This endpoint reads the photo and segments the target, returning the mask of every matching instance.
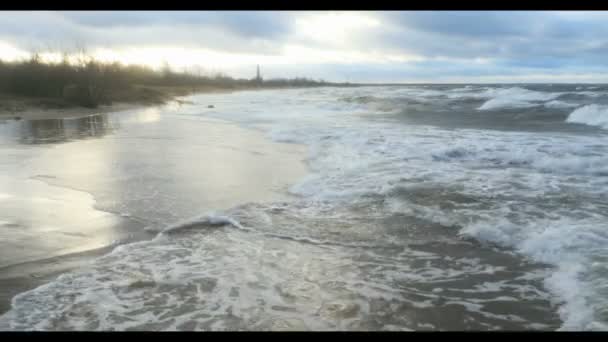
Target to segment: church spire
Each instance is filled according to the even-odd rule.
[[[261,74],[260,72],[260,68],[259,64],[257,65],[256,80],[257,82],[261,82],[262,80]]]

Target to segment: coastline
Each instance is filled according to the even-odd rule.
[[[248,149],[241,149],[211,144],[204,149],[207,154],[223,158],[216,165],[218,170],[212,169],[205,178],[209,178],[210,189],[223,192],[213,204],[214,209],[225,209],[252,201],[264,201],[275,199],[277,194],[281,198],[289,195],[282,190],[277,190],[277,180],[283,184],[282,189],[292,184],[308,171],[304,163],[305,153],[305,145],[275,143],[253,130],[240,127],[234,123],[209,120],[201,127],[215,133],[219,132],[228,139],[237,136],[241,139],[245,138],[256,147],[254,153]],[[131,237],[113,245],[56,255],[51,254],[46,258],[19,262],[0,268],[0,316],[10,310],[12,298],[16,295],[33,289],[52,281],[62,274],[83,267],[96,258],[111,252],[116,246],[152,239],[156,234],[145,231],[139,223],[127,217],[122,217],[117,213],[107,212],[117,216],[125,227],[131,227],[123,231],[137,232]],[[81,117],[101,113],[114,113],[131,109],[155,107],[159,104],[114,104],[116,105],[93,109],[83,108],[53,109],[32,108],[22,113],[20,120],[37,120]],[[267,175],[248,187],[235,187],[235,179],[226,178],[221,165],[232,165],[236,160],[248,165],[258,164],[257,168]],[[14,120],[11,116],[0,112],[0,119]],[[56,188],[63,188],[63,184],[49,184]],[[214,89],[207,92],[230,92]],[[276,171],[276,164],[281,164],[280,171]],[[179,96],[173,96],[172,101],[178,101]],[[117,228],[108,226],[109,232]],[[114,232],[116,236],[128,236]],[[96,193],[90,193],[94,198]]]
[[[220,87],[211,86],[185,87],[147,87],[140,88],[146,90],[152,90],[156,93],[154,97],[144,99],[138,98],[126,101],[116,101],[110,105],[101,105],[95,108],[84,107],[62,103],[58,106],[55,101],[46,98],[24,97],[10,94],[0,93],[0,120],[34,120],[76,118],[99,114],[110,113],[160,106],[172,102],[181,102],[179,98],[191,95],[217,93],[230,93],[240,91],[249,91],[306,88],[311,87],[291,87],[269,86],[260,87],[252,86]],[[336,85],[326,85],[321,87],[333,87]]]
[[[239,88],[231,89],[215,87],[201,87],[194,89],[176,88],[178,87],[169,88],[167,87],[161,91],[164,98],[160,99],[152,99],[144,101],[117,101],[110,105],[101,105],[96,108],[90,108],[73,105],[57,108],[44,101],[47,99],[37,98],[23,97],[7,94],[0,94],[0,98],[4,103],[0,108],[0,120],[39,120],[50,119],[73,118],[88,116],[98,114],[111,113],[142,108],[155,107],[173,101],[179,101],[178,98],[189,95],[211,93],[228,93],[233,91],[246,90],[253,90],[248,88]]]
[[[60,275],[83,266],[94,259],[112,251],[117,246],[110,246],[78,253],[64,255],[41,260],[32,261],[0,268],[0,317],[12,308],[11,302],[14,296],[41,286],[59,277]],[[129,243],[143,240],[144,239],[125,242]]]

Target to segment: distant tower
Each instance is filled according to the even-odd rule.
[[[256,79],[255,79],[257,83],[261,83],[262,81],[261,73],[260,72],[260,68],[259,63],[257,66]]]

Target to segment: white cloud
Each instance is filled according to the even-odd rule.
[[[29,58],[30,53],[24,50],[18,48],[9,43],[0,41],[0,59],[7,61],[13,61],[20,60],[25,58]]]

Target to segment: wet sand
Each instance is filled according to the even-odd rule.
[[[256,90],[252,87],[231,88],[221,88],[214,86],[200,86],[193,89],[190,87],[160,87],[146,87],[153,89],[163,95],[163,98],[151,99],[146,101],[138,100],[123,102],[115,102],[110,105],[101,105],[96,108],[88,108],[64,103],[64,108],[49,107],[45,102],[46,98],[26,97],[12,94],[0,93],[0,120],[9,120],[13,119],[22,120],[35,120],[54,119],[75,118],[93,115],[105,114],[137,109],[154,108],[169,103],[176,103],[187,104],[181,98],[192,94],[219,93],[228,93],[241,90]]]
[[[147,107],[141,104],[125,103],[117,103],[110,106],[102,106],[95,108],[76,107],[60,109],[54,109],[42,108],[38,106],[29,106],[21,111],[14,111],[0,110],[0,120],[9,120],[13,119],[22,120],[36,120],[51,119],[74,118],[106,113],[111,113]]]
[[[232,207],[243,203],[273,201],[287,196],[286,188],[306,174],[304,162],[305,147],[299,145],[272,143],[260,133],[218,120],[191,121],[175,116],[165,117],[160,106],[143,109],[127,109],[120,113],[91,116],[77,116],[76,112],[62,113],[54,110],[51,120],[47,114],[42,121],[35,113],[22,120],[0,120],[0,153],[8,157],[0,162],[0,239],[0,314],[10,309],[10,300],[15,295],[43,284],[63,273],[78,267],[86,267],[87,262],[112,250],[116,245],[152,238],[160,228],[175,221],[174,217],[191,216]],[[155,209],[146,197],[149,192],[177,197],[156,196],[179,209],[179,214]],[[162,168],[163,176],[174,172],[179,181],[159,177],[158,168]],[[168,138],[177,142],[167,151],[165,142]],[[132,212],[122,212],[126,206]]]

